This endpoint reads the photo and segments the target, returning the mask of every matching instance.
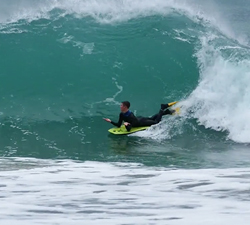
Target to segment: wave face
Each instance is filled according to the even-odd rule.
[[[182,113],[180,118],[166,117],[158,126],[132,136],[147,138],[150,148],[155,145],[154,139],[162,141],[175,140],[183,149],[188,139],[194,139],[205,148],[204,143],[227,148],[233,143],[250,143],[250,107],[249,103],[250,83],[250,53],[249,49],[250,31],[245,21],[250,9],[246,1],[220,1],[205,3],[198,1],[182,1],[146,0],[142,2],[138,0],[71,0],[35,1],[27,0],[7,2],[0,0],[0,44],[1,110],[0,131],[3,135],[0,146],[4,155],[31,156],[43,157],[44,152],[48,151],[46,157],[62,156],[63,157],[98,158],[102,147],[109,149],[115,144],[105,136],[109,125],[102,122],[102,116],[116,120],[119,108],[120,101],[127,100],[131,101],[133,111],[138,115],[150,115],[158,111],[160,103],[179,100]],[[78,148],[91,149],[99,149],[98,155],[81,155]],[[101,144],[94,143],[100,135]],[[48,153],[51,149],[56,152]],[[190,142],[189,148],[193,148]]]

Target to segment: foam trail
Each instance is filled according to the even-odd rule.
[[[131,136],[135,136],[140,137],[149,138],[160,141],[166,139],[170,139],[183,133],[183,129],[186,118],[183,116],[184,117],[174,116],[167,116],[167,118],[164,118],[160,123],[150,127],[150,128],[144,131],[137,132],[130,135]]]

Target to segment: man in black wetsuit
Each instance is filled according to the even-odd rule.
[[[133,127],[135,127],[150,126],[159,123],[161,120],[163,115],[172,114],[176,111],[174,110],[166,109],[170,106],[167,104],[161,104],[161,108],[159,112],[151,117],[137,117],[129,110],[130,104],[131,103],[127,101],[123,101],[120,106],[121,112],[119,116],[119,121],[116,123],[107,118],[104,118],[105,121],[109,122],[115,126],[119,127],[121,126],[123,121],[127,131],[131,131],[129,130]]]

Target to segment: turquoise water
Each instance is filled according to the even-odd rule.
[[[27,187],[33,183],[29,177],[34,173],[41,178],[41,190],[52,183],[46,181],[46,167],[51,168],[52,172],[58,168],[58,176],[78,180],[72,172],[76,168],[78,175],[88,176],[88,173],[97,173],[101,176],[93,177],[94,187],[87,181],[88,190],[84,188],[84,180],[75,183],[84,189],[74,192],[80,196],[111,182],[105,175],[119,183],[120,175],[113,175],[114,170],[120,171],[120,166],[129,172],[138,166],[145,174],[161,172],[168,186],[180,182],[188,183],[189,175],[209,188],[202,191],[212,191],[217,198],[223,185],[230,185],[230,178],[224,183],[217,179],[222,174],[229,177],[239,172],[239,183],[243,182],[250,165],[250,108],[249,104],[250,94],[250,29],[248,25],[250,10],[249,1],[213,1],[203,2],[192,0],[188,1],[138,0],[74,0],[34,1],[28,0],[7,2],[0,0],[0,77],[1,81],[0,96],[0,144],[1,168],[5,182],[3,198],[8,202],[9,195],[19,187],[15,180],[9,183],[7,175],[27,178]],[[177,106],[181,108],[181,116],[165,116],[162,122],[146,131],[127,136],[113,136],[106,131],[113,126],[103,121],[103,117],[118,120],[120,102],[125,100],[131,101],[131,110],[137,115],[149,116],[158,111],[161,103],[179,101]],[[144,204],[138,188],[152,187],[152,201],[157,201],[166,194],[158,192],[161,182],[150,179],[146,182],[127,190],[128,195],[136,195],[140,201],[135,204]],[[246,208],[240,199],[242,186],[235,185],[229,194],[228,204],[237,204],[235,215]],[[124,215],[127,220],[126,224],[141,224],[136,219],[144,218],[142,225],[151,220],[139,213],[134,216],[135,221]],[[202,196],[198,205],[204,204],[206,210],[203,216],[211,216],[210,206],[217,200],[211,199],[207,203]],[[106,203],[92,201],[92,203],[104,208],[102,212],[112,212],[104,205],[111,203],[106,199]],[[30,211],[36,205],[34,197],[28,210],[38,223],[39,217]],[[13,212],[20,212],[19,201],[13,197]],[[74,188],[65,179],[57,188]],[[219,224],[235,220],[226,216],[213,224]],[[175,212],[182,214],[177,219],[181,224],[185,218],[181,208]],[[57,212],[44,210],[57,222]],[[97,211],[94,217],[98,225],[103,220],[98,217],[102,213]],[[176,182],[167,176],[176,170]],[[5,222],[10,220],[11,216],[6,210],[4,218]],[[224,202],[213,216],[223,212]],[[72,217],[62,210],[62,214],[69,215],[68,220],[65,224],[70,224]],[[195,195],[204,193],[192,186]],[[60,190],[55,198],[65,199]],[[164,205],[157,218],[170,206]],[[107,223],[120,224],[115,218]],[[192,221],[192,209],[186,222]],[[74,200],[67,197],[68,204],[73,204]],[[174,192],[178,194],[179,187],[173,186]],[[44,193],[40,190],[36,197],[41,197]],[[189,201],[195,196],[189,195],[185,201]],[[207,179],[197,178],[202,173]],[[13,220],[17,223],[20,218],[16,216]],[[182,177],[184,170],[188,177]],[[159,224],[166,224],[164,218]],[[244,168],[244,172],[234,168]],[[203,223],[211,225],[211,220]],[[112,189],[116,195],[119,190]],[[93,168],[86,172],[84,168]],[[104,183],[98,184],[99,178]],[[75,205],[75,209],[83,206]],[[153,198],[155,192],[158,197]]]

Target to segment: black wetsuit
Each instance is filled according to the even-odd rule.
[[[110,122],[115,126],[119,127],[121,126],[123,121],[126,122],[130,123],[130,125],[126,126],[126,128],[129,132],[132,127],[136,127],[149,126],[159,123],[161,120],[163,115],[172,114],[170,110],[166,109],[168,110],[162,111],[164,110],[160,110],[159,113],[158,113],[151,117],[137,117],[130,111],[125,112],[127,113],[123,113],[121,112],[119,116],[119,120],[117,123],[112,121]]]

